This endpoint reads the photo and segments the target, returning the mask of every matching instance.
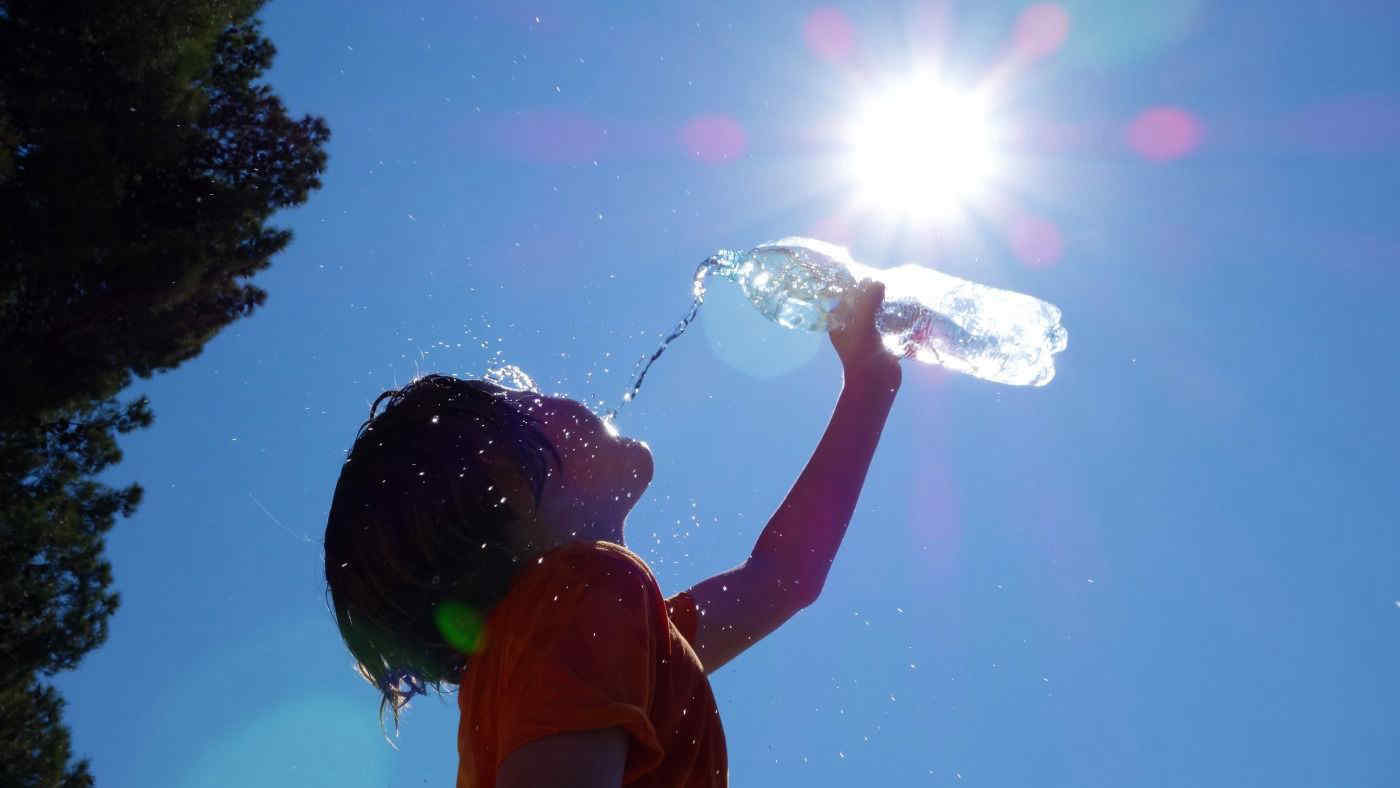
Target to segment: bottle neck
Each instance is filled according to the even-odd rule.
[[[706,276],[712,276],[732,280],[737,279],[738,265],[741,259],[740,254],[731,250],[721,249],[703,262],[697,272],[697,276],[701,275],[702,270]]]
[[[703,300],[706,290],[705,281],[708,277],[715,276],[737,282],[737,255],[727,250],[720,250],[699,264],[693,277],[692,288],[692,293],[697,305]]]

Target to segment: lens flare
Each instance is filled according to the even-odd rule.
[[[1063,45],[1069,33],[1070,25],[1069,15],[1062,6],[1052,3],[1038,3],[1023,10],[1017,20],[1013,38],[1015,50],[1026,57],[1034,59],[1052,54]]]
[[[680,130],[681,141],[687,153],[700,161],[713,164],[729,161],[742,156],[747,144],[747,136],[743,126],[734,118],[719,113],[691,118]]]
[[[841,10],[831,7],[817,8],[808,16],[803,28],[803,37],[808,47],[821,58],[834,62],[844,61],[850,57],[855,47],[855,37],[853,25]]]
[[[1203,136],[1202,123],[1192,114],[1183,108],[1166,106],[1149,109],[1138,115],[1128,127],[1127,137],[1130,147],[1145,158],[1156,161],[1170,161],[1184,157],[1199,147]]]
[[[434,610],[434,620],[438,630],[446,642],[458,651],[469,654],[477,652],[481,648],[484,625],[484,618],[470,607],[459,602],[447,601],[437,605]]]
[[[1043,267],[1052,265],[1060,260],[1063,253],[1063,239],[1058,227],[1051,221],[1036,216],[1026,215],[1017,217],[1010,222],[1009,229],[1010,246],[1017,257],[1025,264],[1032,267]]]

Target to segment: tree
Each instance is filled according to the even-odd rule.
[[[32,675],[24,685],[0,687],[0,784],[10,788],[47,788],[54,785],[63,788],[91,788],[94,784],[86,759],[70,765],[71,751],[70,733],[61,722],[61,712],[64,702],[53,688],[41,685]]]
[[[0,399],[0,759],[26,748],[34,770],[25,780],[5,772],[5,785],[90,784],[85,764],[68,767],[68,734],[60,719],[62,701],[41,679],[71,667],[106,638],[106,622],[118,604],[102,540],[118,514],[130,517],[142,497],[139,484],[116,490],[95,481],[96,475],[122,458],[115,436],[150,424],[153,416],[144,397],[122,404],[116,398],[134,379],[173,369],[193,356],[228,323],[253,313],[267,294],[247,281],[291,241],[290,231],[265,225],[275,210],[304,203],[325,169],[328,128],[320,117],[291,118],[268,86],[257,82],[276,54],[254,15],[266,0],[0,0],[0,369],[6,377]]]

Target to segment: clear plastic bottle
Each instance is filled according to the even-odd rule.
[[[1027,295],[990,287],[913,264],[879,270],[854,261],[846,248],[810,238],[790,237],[742,252],[721,251],[702,264],[695,281],[697,299],[703,297],[704,278],[709,274],[734,281],[762,314],[790,329],[825,330],[832,326],[832,311],[863,278],[875,279],[885,284],[885,300],[875,323],[886,347],[897,356],[910,353],[921,362],[934,363],[983,379],[1013,385],[1045,386],[1055,374],[1053,355],[1067,348],[1067,332],[1061,324],[1061,311],[1053,305]]]

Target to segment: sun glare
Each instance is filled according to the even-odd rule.
[[[991,130],[975,97],[954,93],[931,79],[912,79],[868,101],[847,131],[850,150],[848,173],[857,186],[856,200],[863,207],[912,219],[947,218],[956,214],[998,170],[990,142]]]

